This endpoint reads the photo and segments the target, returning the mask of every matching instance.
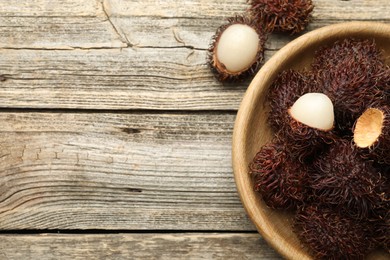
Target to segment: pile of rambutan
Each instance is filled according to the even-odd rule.
[[[248,0],[250,6],[245,13],[229,18],[227,23],[219,27],[212,39],[209,50],[208,63],[212,71],[218,80],[223,81],[230,81],[241,80],[256,73],[259,69],[264,57],[265,43],[270,33],[275,32],[294,34],[302,32],[306,27],[312,18],[311,13],[314,7],[311,0]]]
[[[374,40],[364,40],[347,38],[321,48],[315,53],[310,70],[304,71],[286,70],[279,74],[270,87],[268,95],[269,115],[269,125],[275,134],[273,140],[261,148],[249,166],[255,189],[270,208],[293,211],[295,215],[295,223],[292,229],[317,259],[362,259],[371,251],[380,247],[390,253],[390,106],[389,102],[390,80],[390,69],[381,50],[377,48]]]

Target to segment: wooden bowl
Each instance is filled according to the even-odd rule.
[[[292,41],[276,53],[259,71],[249,86],[244,96],[236,118],[233,136],[232,155],[234,174],[237,187],[243,205],[259,232],[268,243],[284,257],[290,259],[312,259],[308,251],[300,242],[291,229],[292,216],[286,213],[268,208],[262,200],[260,195],[253,190],[253,183],[249,175],[248,166],[255,155],[264,144],[271,139],[272,133],[267,123],[267,108],[265,101],[268,88],[276,76],[282,71],[289,68],[299,69],[308,68],[312,61],[314,52],[322,46],[333,43],[337,40],[351,37],[365,39],[375,39],[378,47],[383,49],[388,63],[390,55],[390,24],[363,22],[350,22],[327,26],[308,33]],[[383,251],[378,251],[369,256],[369,259],[389,259],[390,255]]]

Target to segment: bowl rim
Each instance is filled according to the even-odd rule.
[[[288,57],[292,57],[300,53],[304,49],[317,43],[334,39],[340,37],[350,37],[353,35],[389,35],[390,40],[390,24],[378,22],[368,22],[356,21],[333,24],[325,26],[306,33],[291,41],[274,54],[262,67],[252,80],[243,97],[238,111],[234,125],[232,141],[232,162],[234,177],[238,193],[246,212],[251,220],[255,225],[258,231],[268,244],[284,257],[290,259],[313,259],[307,252],[294,246],[290,245],[287,238],[280,236],[271,226],[265,225],[261,225],[261,223],[269,223],[268,219],[256,205],[256,199],[252,196],[245,196],[249,186],[252,189],[249,178],[242,178],[241,175],[248,175],[248,166],[244,159],[245,149],[245,140],[248,130],[248,120],[244,120],[250,115],[255,113],[253,106],[254,102],[260,94],[263,88],[267,78],[275,76],[273,71],[277,71],[282,68],[284,63]],[[257,220],[254,219],[255,214]]]

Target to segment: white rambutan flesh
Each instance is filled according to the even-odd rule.
[[[334,125],[334,111],[333,104],[329,97],[322,93],[307,93],[298,98],[293,105],[289,110],[290,115],[297,121],[310,127],[325,131],[331,130]]]
[[[260,41],[259,36],[255,30],[248,25],[242,24],[233,24],[226,29],[222,34],[220,38],[218,43],[216,55],[219,62],[225,66],[226,70],[232,73],[238,73],[243,71],[247,69],[256,61],[256,57],[259,49]]]

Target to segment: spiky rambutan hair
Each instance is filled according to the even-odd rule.
[[[254,181],[254,189],[261,194],[262,198],[269,207],[277,209],[294,209],[298,205],[304,202],[307,197],[308,189],[308,167],[291,158],[286,150],[286,144],[279,140],[274,139],[274,142],[264,145],[261,149],[255,156],[250,166],[250,173]]]
[[[311,0],[249,0],[251,7],[250,9],[253,14],[259,21],[263,23],[267,31],[271,32],[275,31],[280,32],[287,32],[293,34],[303,31],[311,20],[311,13],[314,7],[314,6]]]

